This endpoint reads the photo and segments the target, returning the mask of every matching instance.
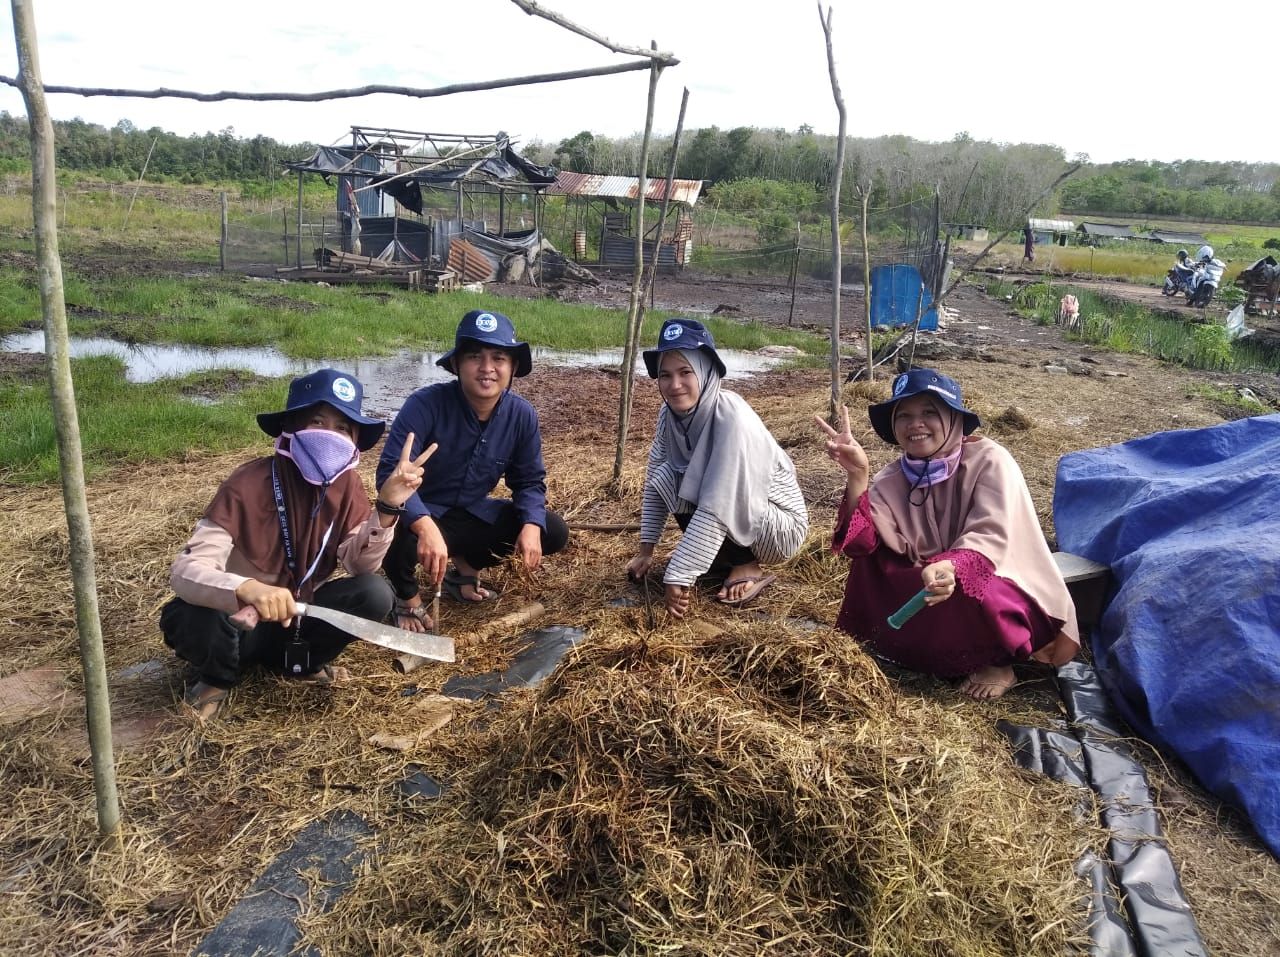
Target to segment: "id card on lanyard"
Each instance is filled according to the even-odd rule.
[[[278,522],[280,526],[287,564],[294,586],[293,591],[296,598],[306,583],[312,577],[323,555],[334,526],[332,521],[326,530],[315,557],[303,576],[299,578],[297,564],[297,558],[292,541],[287,510],[278,475],[276,462],[272,460],[272,481]]]

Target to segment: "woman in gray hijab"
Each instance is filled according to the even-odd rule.
[[[664,404],[659,415],[644,486],[639,549],[627,567],[628,576],[637,581],[647,574],[668,515],[674,515],[683,533],[667,564],[664,575],[666,610],[681,619],[688,609],[692,587],[702,574],[725,575],[716,599],[727,605],[744,606],[776,579],[761,567],[787,560],[798,551],[808,532],[808,515],[792,462],[744,398],[720,386],[726,370],[708,330],[696,320],[680,318],[664,322],[657,347],[642,354],[650,377],[656,379]]]

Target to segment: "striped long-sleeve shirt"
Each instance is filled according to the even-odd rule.
[[[650,450],[640,521],[640,542],[647,544],[657,544],[669,514],[693,514],[668,563],[664,576],[664,583],[690,586],[710,569],[728,534],[727,526],[710,512],[678,497],[678,477],[674,469],[667,468],[667,450],[663,430],[659,429]],[[794,555],[804,540],[808,527],[807,509],[792,466],[786,457],[781,457],[771,473],[766,512],[755,540],[749,546],[758,561],[768,564],[784,561]]]

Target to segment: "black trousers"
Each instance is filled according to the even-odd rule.
[[[173,598],[161,610],[160,625],[166,644],[191,665],[201,682],[224,689],[236,685],[253,665],[278,674],[286,674],[286,647],[297,635],[306,642],[307,659],[302,672],[312,675],[334,660],[354,637],[326,623],[305,616],[287,629],[277,622],[261,622],[249,632],[237,629],[224,612]],[[388,583],[378,575],[367,574],[329,581],[316,589],[312,602],[317,605],[349,613],[371,621],[383,621],[389,616],[394,598]]]
[[[523,525],[513,504],[505,504],[496,522],[490,524],[461,508],[454,508],[434,519],[444,538],[450,557],[457,556],[472,567],[479,569],[491,567],[499,563],[513,552],[516,540]],[[419,591],[417,576],[417,535],[411,531],[406,523],[397,523],[392,543],[384,560],[383,569],[397,597],[403,600],[414,597]],[[568,542],[569,530],[563,518],[549,509],[546,513],[546,526],[541,535],[542,552],[544,556],[555,554],[564,548]]]
[[[726,536],[708,572],[711,577],[726,577],[733,567],[756,562],[757,558],[750,548],[734,542],[730,537]],[[686,530],[692,519],[694,512],[676,513],[674,516],[682,532]]]

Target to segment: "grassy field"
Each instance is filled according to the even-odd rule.
[[[132,344],[169,343],[203,347],[269,347],[294,358],[340,360],[434,350],[451,345],[458,318],[479,306],[511,315],[523,340],[549,349],[589,351],[622,347],[626,313],[546,299],[505,298],[461,292],[433,296],[398,288],[266,282],[203,268],[188,276],[184,266],[217,262],[218,202],[211,190],[171,190],[173,201],[145,193],[136,199],[127,187],[74,190],[60,206],[59,232],[69,330],[73,336],[102,336]],[[235,372],[206,373],[143,384],[126,381],[122,365],[112,358],[72,360],[87,468],[91,473],[107,465],[165,460],[191,449],[223,450],[258,441],[248,411],[280,404],[286,383]],[[33,365],[0,367],[0,412],[8,426],[0,438],[0,481],[53,481],[59,467],[45,379]],[[43,325],[34,267],[30,198],[20,192],[0,198],[0,336]],[[722,348],[752,350],[768,345],[794,345],[815,364],[826,361],[826,340],[804,332],[713,318],[707,321]],[[647,314],[641,341],[653,341],[665,314]]]
[[[1083,319],[1078,337],[1114,351],[1149,355],[1192,368],[1226,371],[1280,371],[1280,358],[1273,351],[1258,346],[1248,339],[1231,341],[1224,325],[1216,323],[1191,324],[1161,316],[1138,304],[1119,300],[1078,286],[1045,282],[1022,286],[996,281],[987,285],[986,292],[997,298],[1011,297],[1020,313],[1044,325],[1055,324],[1061,296],[1069,291],[1077,297]]]

